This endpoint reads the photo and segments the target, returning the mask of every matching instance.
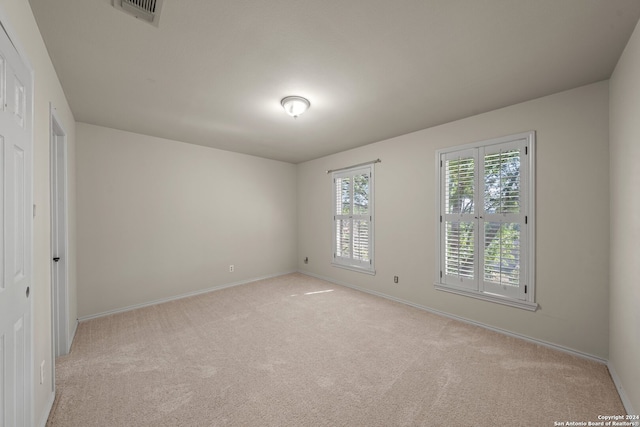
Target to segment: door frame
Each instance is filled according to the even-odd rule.
[[[26,127],[29,134],[27,143],[29,149],[24,151],[27,157],[25,164],[29,169],[25,176],[25,187],[27,191],[25,205],[33,208],[24,210],[26,230],[25,228],[26,240],[30,247],[26,254],[26,269],[30,279],[30,286],[36,294],[40,292],[34,281],[34,218],[36,214],[36,206],[34,202],[34,151],[35,139],[34,135],[35,121],[35,75],[33,67],[22,44],[17,37],[17,32],[12,25],[8,15],[0,4],[0,31],[4,31],[15,48],[21,61],[28,71],[30,80],[30,93],[26,98],[27,107],[25,111],[27,123]],[[25,394],[29,397],[26,403],[27,407],[25,413],[25,425],[33,425],[35,417],[35,408],[34,401],[35,391],[33,374],[35,357],[34,350],[34,316],[33,301],[35,297],[30,297],[28,303],[28,327],[24,330],[30,336],[26,337],[25,376],[27,380]]]
[[[67,157],[67,135],[53,106],[50,102],[50,180],[51,240],[51,278],[52,332],[53,361],[59,356],[68,354],[70,345],[69,334],[68,254],[68,180]],[[53,261],[54,256],[61,259],[57,262]],[[51,366],[52,375],[54,375],[55,366]],[[54,385],[51,391],[55,391]]]

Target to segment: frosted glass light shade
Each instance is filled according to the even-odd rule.
[[[289,96],[281,99],[281,104],[287,113],[291,116],[295,118],[304,113],[310,106],[310,102],[305,98],[297,96]]]

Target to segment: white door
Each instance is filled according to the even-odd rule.
[[[20,58],[16,50],[4,30],[0,27],[0,201],[1,208],[0,227],[0,427],[26,426],[31,425],[31,305],[30,301],[31,271],[31,232],[32,228],[31,209],[32,198],[31,191],[31,93],[32,81],[31,74]]]
[[[70,345],[69,338],[68,302],[67,281],[68,275],[67,250],[68,246],[67,227],[67,197],[66,164],[66,134],[62,128],[53,108],[51,108],[51,132],[50,145],[51,167],[51,252],[53,256],[52,261],[52,305],[54,348],[55,357],[68,354]]]

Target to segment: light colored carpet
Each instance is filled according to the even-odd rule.
[[[71,353],[56,361],[57,396],[47,426],[470,426],[553,426],[555,421],[597,421],[597,416],[625,413],[606,366],[300,274],[292,274],[80,323]]]

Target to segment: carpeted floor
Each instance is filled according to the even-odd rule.
[[[598,421],[598,415],[624,414],[624,410],[606,366],[300,274],[292,274],[80,323],[71,353],[56,361],[57,396],[47,426],[518,426],[553,426],[555,421]]]

